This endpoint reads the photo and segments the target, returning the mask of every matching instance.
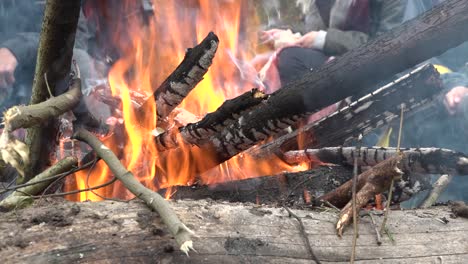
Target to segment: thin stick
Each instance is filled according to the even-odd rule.
[[[392,200],[392,196],[393,192],[395,177],[392,177],[389,190],[387,202],[386,207],[384,214],[384,218],[381,225],[380,231],[381,235],[384,231],[386,227],[386,222],[387,222],[390,209],[390,205]],[[404,115],[404,104],[401,105],[400,124],[398,137],[397,146],[397,155],[401,154],[400,153],[400,149],[402,132]]]
[[[193,247],[193,243],[191,239],[192,231],[183,223],[179,219],[166,200],[160,195],[144,186],[134,177],[132,173],[123,166],[113,152],[91,133],[81,127],[74,135],[73,138],[83,141],[90,145],[97,154],[99,156],[105,161],[116,178],[120,180],[125,187],[137,197],[145,201],[148,207],[158,212],[162,220],[168,227],[182,251],[187,254]]]
[[[367,214],[370,218],[374,229],[376,233],[377,245],[382,245],[382,240],[380,232],[378,228],[375,220],[373,216],[373,212],[371,211],[372,212],[368,212],[368,214]]]
[[[353,231],[354,229],[353,238],[352,251],[351,256],[350,263],[354,263],[356,255],[356,249],[358,234],[357,211],[358,209],[356,205],[356,194],[357,190],[358,172],[358,161],[360,154],[360,150],[362,139],[362,135],[360,134],[358,138],[358,144],[357,155],[355,156],[354,163],[353,173],[352,186],[352,199],[353,221]]]
[[[299,217],[288,208],[289,207],[283,206],[284,209],[289,213],[290,217],[294,217],[299,223],[300,232],[306,244],[309,254],[314,261],[318,264],[322,263],[320,261],[315,254],[313,250],[307,235],[305,229],[304,225],[300,217]]]
[[[60,197],[75,194],[79,193],[84,192],[95,190],[108,186],[114,183],[117,179],[118,178],[114,177],[109,181],[100,185],[83,189],[76,190],[62,193],[51,194],[36,196],[31,196],[32,198],[37,199],[55,197]]]

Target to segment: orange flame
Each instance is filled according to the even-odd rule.
[[[113,65],[108,77],[113,95],[121,98],[125,130],[124,146],[121,138],[110,138],[106,143],[119,157],[124,165],[149,188],[156,189],[181,185],[187,185],[195,181],[197,167],[203,166],[205,153],[201,150],[180,149],[167,151],[163,156],[158,153],[154,144],[152,133],[157,123],[154,99],[141,112],[145,113],[144,119],[137,114],[132,99],[132,94],[137,93],[150,97],[155,89],[152,85],[161,83],[177,66],[183,58],[185,49],[196,45],[211,31],[215,32],[220,40],[218,51],[211,67],[204,79],[189,95],[183,102],[180,107],[200,117],[220,106],[226,99],[235,97],[252,88],[253,84],[242,80],[238,70],[232,61],[232,56],[241,61],[248,61],[254,56],[257,36],[257,27],[252,1],[244,0],[229,1],[219,0],[163,1],[154,0],[155,16],[145,27],[140,18],[133,16],[127,17],[126,32],[130,41],[122,50],[124,56]],[[238,156],[198,177],[203,183],[210,184],[226,181],[274,174],[284,171],[303,170],[304,166],[293,168],[280,160],[255,161],[244,154]],[[104,163],[100,162],[89,172],[76,173],[76,189],[99,185],[109,180],[112,176]],[[130,197],[118,183],[95,191],[101,196],[125,198]],[[76,200],[99,200],[102,198],[88,192],[84,192],[72,198]],[[116,26],[117,31],[122,27]],[[175,191],[170,189],[169,194]],[[74,188],[67,186],[69,190]]]

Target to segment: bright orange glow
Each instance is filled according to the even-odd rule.
[[[149,100],[150,104],[145,104],[146,109],[137,109],[132,101],[135,93],[150,97],[157,86],[174,70],[184,57],[185,50],[196,45],[212,30],[218,35],[220,42],[213,64],[201,83],[196,87],[182,103],[180,107],[199,117],[217,109],[227,99],[232,98],[254,87],[252,83],[242,79],[238,69],[232,61],[233,56],[239,61],[249,61],[255,54],[257,31],[252,1],[246,0],[204,0],[170,1],[154,0],[155,14],[147,26],[143,26],[140,18],[133,16],[127,17],[124,33],[118,31],[123,28],[120,24],[115,26],[116,34],[128,34],[125,44],[120,45],[123,56],[113,66],[109,73],[108,79],[113,95],[121,98],[125,132],[125,136],[115,132],[106,143],[117,155],[125,166],[143,183],[154,190],[161,188],[169,188],[167,198],[176,191],[172,186],[188,185],[198,180],[208,185],[226,181],[276,174],[285,171],[295,171],[307,169],[303,166],[292,167],[278,159],[256,161],[242,154],[210,170],[204,170],[207,152],[194,146],[189,149],[179,149],[158,153],[154,144],[152,133],[157,124],[154,100]],[[99,162],[88,175],[88,171],[76,173],[76,186],[67,186],[67,190],[102,184],[112,179],[112,174],[103,162]],[[132,197],[117,183],[97,191],[101,196],[124,198]],[[84,192],[71,198],[77,200],[99,200],[102,198],[88,192]],[[199,171],[205,172],[199,176]]]

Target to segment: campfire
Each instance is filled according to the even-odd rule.
[[[349,52],[276,91],[271,91],[262,83],[257,70],[250,64],[259,48],[257,32],[259,25],[250,1],[189,1],[186,8],[180,8],[179,1],[155,1],[155,18],[147,21],[135,16],[125,17],[125,32],[117,22],[111,42],[126,34],[125,43],[115,43],[121,55],[105,73],[104,80],[92,80],[97,86],[90,89],[91,96],[107,106],[110,113],[104,117],[92,111],[71,120],[72,112],[82,98],[82,74],[79,66],[70,59],[74,48],[64,40],[74,37],[80,9],[79,1],[63,2],[48,0],[44,23],[31,105],[14,107],[5,112],[5,125],[0,140],[1,159],[18,173],[16,186],[5,186],[0,207],[7,211],[46,201],[48,197],[64,196],[68,201],[58,201],[57,209],[36,206],[20,211],[21,217],[36,215],[30,220],[20,220],[34,232],[35,221],[56,227],[70,226],[87,234],[102,227],[102,235],[109,241],[92,249],[110,259],[105,247],[119,236],[130,252],[145,255],[152,246],[143,236],[150,236],[158,249],[147,256],[135,259],[147,261],[157,255],[178,262],[198,247],[202,249],[195,261],[211,258],[208,262],[236,262],[249,255],[249,260],[261,261],[258,256],[266,261],[291,262],[292,257],[282,246],[290,243],[302,260],[327,261],[344,261],[341,255],[335,258],[330,255],[337,248],[322,245],[319,238],[311,238],[312,226],[318,224],[314,232],[332,231],[345,238],[347,245],[344,255],[364,256],[363,249],[356,249],[358,225],[370,224],[363,234],[366,248],[374,246],[374,236],[379,246],[390,245],[396,220],[407,219],[416,223],[418,218],[397,210],[398,205],[423,191],[431,192],[421,207],[444,225],[451,221],[462,230],[467,230],[462,218],[447,220],[448,213],[444,209],[431,208],[454,175],[468,175],[468,155],[448,149],[391,147],[387,143],[376,147],[364,147],[361,137],[386,128],[401,128],[405,122],[431,115],[443,105],[443,88],[439,73],[432,64],[416,65],[464,41],[468,7],[464,1],[452,0],[361,47]],[[282,227],[290,218],[300,227],[265,244],[263,234],[284,232],[271,229],[271,224]],[[65,79],[69,82],[68,92],[54,96],[55,84]],[[423,234],[422,230],[412,231],[415,225],[405,224],[401,233],[396,230],[397,239],[407,239],[404,232]],[[456,216],[466,217],[466,205],[456,202],[450,204]],[[468,254],[465,248],[455,243],[449,254],[456,262],[458,254]],[[455,237],[452,228],[425,222],[427,226]],[[58,30],[63,13],[72,14],[64,30]],[[65,71],[52,71],[49,67],[53,61],[62,61]],[[14,132],[27,127],[25,143]],[[122,204],[135,198],[141,199],[155,214],[137,202]],[[0,231],[14,228],[0,219]],[[138,236],[144,246],[134,246],[132,235]],[[434,185],[428,175],[443,175]],[[50,261],[55,253],[49,251],[42,261]],[[354,234],[344,230],[354,222]],[[423,251],[420,259],[435,256]],[[45,250],[26,245],[23,250]],[[97,223],[87,230],[90,217]],[[76,257],[66,257],[61,261],[78,261]],[[227,237],[221,244],[212,237]],[[85,261],[100,261],[94,254]],[[230,225],[242,231],[228,230]],[[283,253],[275,255],[275,246]],[[65,50],[60,55],[53,50]],[[116,212],[105,215],[104,210]],[[237,238],[235,232],[245,234]]]

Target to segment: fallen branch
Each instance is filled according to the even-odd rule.
[[[428,196],[420,206],[420,208],[426,209],[430,207],[435,203],[442,193],[447,187],[448,185],[451,181],[453,177],[453,175],[448,175],[447,174],[440,176],[440,178],[433,184],[433,188],[431,192],[430,192]]]
[[[47,169],[33,178],[28,183],[33,185],[23,187],[16,190],[6,198],[0,202],[0,207],[4,210],[11,210],[17,208],[22,208],[32,203],[33,199],[32,196],[40,193],[53,181],[52,176],[63,173],[69,171],[72,167],[77,166],[78,162],[75,157],[68,157],[61,160],[51,167]]]
[[[142,185],[133,175],[130,171],[126,170],[111,150],[101,142],[91,133],[83,129],[78,129],[73,136],[74,138],[85,142],[92,147],[99,157],[101,157],[106,163],[116,178],[120,180],[124,186],[137,197],[143,200],[152,209],[158,212],[162,220],[168,227],[183,252],[187,254],[193,247],[193,243],[191,239],[191,235],[193,232],[186,227],[179,219],[173,211],[167,201],[161,196]]]
[[[400,169],[406,173],[440,174],[461,175],[468,175],[468,156],[463,153],[447,149],[437,148],[404,148],[399,151],[405,154],[400,164]],[[347,165],[352,165],[357,154],[356,147],[328,147],[319,149],[310,149],[286,152],[283,157],[285,161],[291,164],[296,164],[302,162],[319,161],[329,163]],[[360,150],[361,154],[358,159],[358,166],[374,166],[390,157],[394,156],[397,152],[397,148],[369,147],[362,147]]]

